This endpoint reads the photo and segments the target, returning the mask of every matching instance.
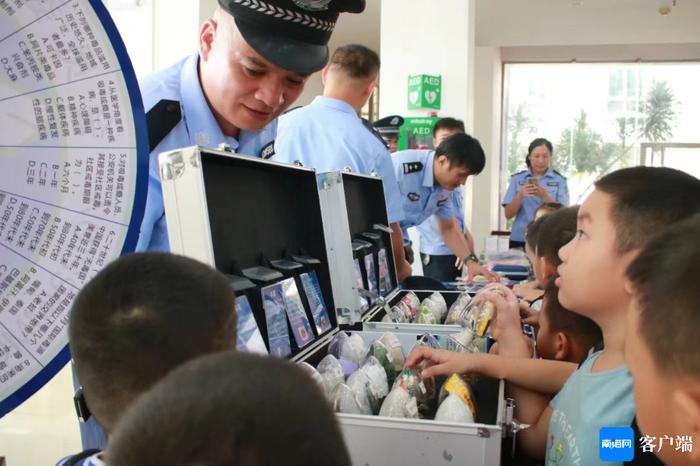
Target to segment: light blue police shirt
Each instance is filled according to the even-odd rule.
[[[521,206],[513,222],[511,230],[511,240],[525,242],[525,231],[528,224],[534,220],[535,212],[540,205],[544,202],[542,198],[538,196],[527,196],[522,199]],[[565,205],[569,205],[569,194],[568,190],[567,179],[556,171],[549,168],[539,180],[539,184],[544,187],[549,194],[555,201]],[[534,176],[530,170],[524,170],[511,176],[511,180],[501,205],[505,206],[511,203],[519,191],[522,189],[528,178]]]
[[[394,165],[396,176],[398,182],[405,218],[400,224],[404,234],[404,238],[407,238],[406,229],[418,225],[434,214],[441,218],[451,220],[454,216],[451,196],[453,192],[436,185],[433,174],[433,163],[435,151],[431,150],[407,150],[394,153],[391,159]]]
[[[241,131],[238,139],[224,135],[213,115],[204,96],[198,77],[198,63],[199,57],[196,53],[175,64],[143,80],[140,85],[145,111],[149,110],[161,100],[174,100],[180,103],[182,119],[167,135],[150,154],[149,167],[149,183],[145,210],[136,251],[169,251],[169,246],[158,163],[158,155],[162,152],[195,145],[215,147],[222,143],[226,143],[237,153],[255,156],[260,156],[263,151],[272,150],[278,120],[273,121],[260,131]]]
[[[391,161],[391,156],[383,143],[365,127],[353,107],[341,100],[318,95],[311,104],[280,116],[273,160],[288,163],[300,162],[306,167],[313,168],[319,173],[339,170],[348,167],[354,172],[367,175],[375,173],[382,178],[389,223],[399,222],[404,218],[399,191]]]
[[[444,242],[441,235],[439,226],[436,217],[433,215],[417,226],[420,237],[420,252],[429,255],[455,255]],[[453,212],[461,232],[465,231],[464,215],[463,208],[463,187],[461,186],[452,192],[451,199],[453,208]]]

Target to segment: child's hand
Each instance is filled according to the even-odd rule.
[[[534,310],[528,305],[525,303],[519,303],[520,311],[520,315],[523,324],[528,324],[534,327],[539,328],[539,312]]]
[[[504,287],[499,290],[488,290],[485,294],[484,299],[493,303],[495,307],[495,314],[491,324],[491,334],[494,339],[498,340],[509,334],[512,335],[522,334],[522,328],[520,318],[520,311],[517,299],[510,289]]]
[[[421,377],[431,377],[440,375],[444,375],[448,376],[455,373],[462,374],[476,371],[479,354],[465,353],[460,353],[443,350],[438,350],[424,346],[417,346],[410,354],[406,363],[406,367],[411,368],[416,368],[422,361],[426,361],[432,365],[422,371]]]

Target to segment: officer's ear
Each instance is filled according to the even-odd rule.
[[[205,62],[208,58],[208,56],[211,51],[215,37],[218,24],[215,19],[211,18],[206,21],[201,25],[199,33],[199,50],[200,56]]]

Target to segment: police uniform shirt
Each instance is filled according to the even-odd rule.
[[[527,196],[522,199],[521,206],[512,225],[510,240],[524,242],[525,240],[525,231],[527,226],[534,218],[536,209],[544,202],[542,198],[538,196]],[[555,201],[565,205],[569,205],[569,198],[568,187],[566,178],[554,170],[550,168],[539,179],[539,185],[543,187]],[[534,176],[530,170],[526,170],[515,174],[511,178],[510,184],[502,202],[503,207],[510,204],[518,193],[526,183],[527,179]]]
[[[140,84],[144,106],[147,112],[163,101],[172,101],[180,106],[181,118],[173,128],[165,128],[166,133],[164,137],[150,153],[149,164],[149,179],[147,201],[136,251],[169,251],[169,246],[157,157],[161,152],[196,145],[215,147],[222,143],[228,144],[232,150],[238,153],[262,157],[272,151],[276,131],[277,121],[273,121],[260,131],[241,131],[238,139],[224,135],[205,99],[198,77],[198,54],[194,54],[160,72],[146,78]],[[149,133],[158,129],[149,126]]]
[[[452,255],[454,254],[444,242],[441,235],[440,230],[436,216],[433,215],[417,226],[420,237],[420,252],[429,255]],[[458,226],[461,232],[465,231],[464,215],[463,208],[463,187],[461,186],[452,192],[451,199],[454,216],[457,220]]]
[[[392,157],[400,192],[405,218],[400,224],[406,238],[406,229],[420,224],[429,217],[434,214],[443,219],[450,220],[454,217],[451,198],[451,192],[435,184],[433,173],[433,163],[435,151],[431,150],[408,150],[396,152]]]
[[[273,160],[289,163],[300,162],[306,167],[313,168],[319,173],[340,170],[348,167],[355,173],[368,175],[374,173],[382,178],[389,223],[400,222],[404,217],[398,188],[390,155],[383,143],[365,127],[352,106],[341,100],[318,95],[311,104],[280,117]]]

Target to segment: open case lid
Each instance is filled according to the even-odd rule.
[[[337,327],[327,254],[315,172],[310,169],[199,147],[192,147],[160,154],[159,159],[171,251],[189,256],[210,264],[225,274],[243,276],[242,271],[259,266],[270,266],[270,261],[298,257],[307,258],[305,265],[316,272],[322,296],[328,310],[332,328]],[[256,315],[261,333],[266,338],[265,320]]]
[[[353,173],[346,171],[340,171],[345,197],[350,235],[353,240],[368,241],[382,241],[387,253],[391,285],[389,290],[380,294],[385,297],[395,290],[398,284],[391,237],[391,228],[389,227],[387,210],[382,180],[378,177]]]

